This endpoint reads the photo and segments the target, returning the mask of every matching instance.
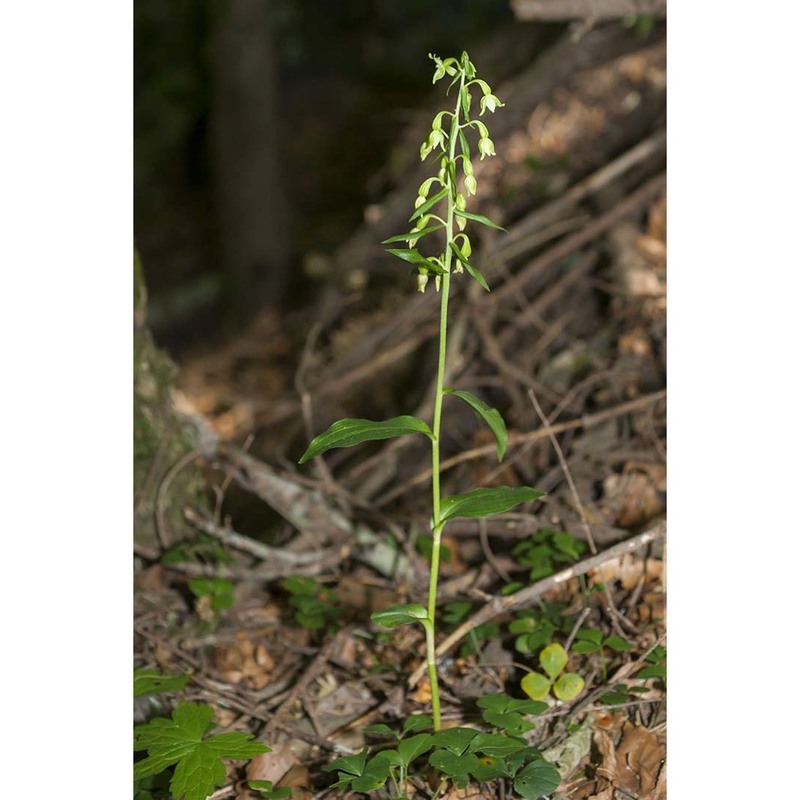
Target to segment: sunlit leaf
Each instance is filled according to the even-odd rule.
[[[437,732],[434,736],[436,745],[444,748],[457,755],[464,753],[472,740],[479,732],[471,728],[459,727],[454,727]]]
[[[475,221],[494,229],[506,232],[506,229],[500,226],[485,216],[468,212],[463,210],[455,209],[455,214],[466,219]]]
[[[134,698],[145,695],[164,692],[177,691],[185,687],[191,677],[187,674],[173,675],[159,673],[159,670],[139,668],[134,670]]]
[[[442,498],[441,503],[439,523],[455,517],[462,517],[475,518],[506,512],[521,503],[534,501],[545,495],[545,492],[529,487],[503,487],[477,489],[467,493]]]
[[[387,628],[393,628],[405,624],[417,622],[427,619],[427,611],[422,605],[416,604],[400,604],[392,606],[387,609],[373,613],[370,618],[380,625]]]
[[[553,686],[553,692],[556,697],[563,701],[568,701],[578,696],[583,690],[585,686],[585,682],[582,677],[574,673],[565,673],[557,680]]]
[[[381,242],[383,244],[389,244],[402,241],[418,240],[430,233],[447,227],[443,224],[437,224],[432,226],[429,226],[419,231],[415,231],[391,237]]]
[[[523,677],[520,684],[523,691],[532,699],[538,701],[542,701],[549,693],[551,683],[545,676],[535,672],[531,672]]]
[[[540,664],[547,675],[553,680],[562,672],[568,661],[568,656],[563,646],[557,643],[553,643],[541,651],[539,658]]]
[[[464,390],[457,390],[451,387],[445,387],[444,392],[458,397],[468,404],[475,412],[489,427],[495,436],[498,456],[498,460],[502,461],[507,446],[508,436],[506,425],[498,410],[490,407],[478,397]]]
[[[412,433],[421,433],[432,439],[433,435],[428,426],[421,420],[412,416],[401,416],[384,421],[373,421],[362,419],[345,419],[335,422],[323,433],[314,438],[298,463],[302,464],[332,448],[349,447],[368,441],[389,439]]]
[[[397,748],[405,766],[410,765],[417,757],[431,749],[433,745],[433,736],[428,733],[422,733],[404,740],[400,742]]]
[[[469,745],[469,751],[489,756],[503,757],[519,751],[526,747],[525,741],[502,734],[492,733],[480,733],[473,738]]]
[[[416,209],[408,221],[411,222],[424,214],[440,201],[446,197],[449,191],[449,187],[445,186],[441,191],[434,195]]]
[[[429,764],[447,775],[452,777],[466,775],[475,768],[479,767],[481,763],[478,757],[472,753],[465,753],[461,755],[456,754],[447,750],[440,750],[432,754],[429,758]]]
[[[413,248],[407,249],[389,248],[386,252],[396,256],[407,262],[424,267],[432,272],[436,274],[445,274],[445,270],[440,265],[434,261],[425,257]]]

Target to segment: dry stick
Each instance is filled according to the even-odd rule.
[[[587,428],[644,407],[665,397],[667,390],[661,390],[623,403],[608,409],[583,416],[577,419],[554,424],[549,429],[555,434],[580,428]],[[442,462],[439,468],[442,472],[464,462],[495,453],[496,445],[492,443],[465,451]],[[431,471],[426,469],[374,502],[376,507],[382,507],[416,486],[430,480]],[[511,432],[508,438],[508,449],[537,441],[549,437],[546,430],[538,429],[527,433]]]
[[[477,626],[489,621],[502,614],[520,608],[527,607],[548,591],[570,579],[586,573],[627,553],[635,551],[665,537],[666,533],[666,522],[662,521],[652,528],[613,546],[562,571],[541,580],[528,587],[508,596],[495,596],[486,604],[461,625],[436,648],[436,656],[440,658]],[[425,672],[427,665],[423,663],[411,676],[408,683],[409,688],[413,688]]]
[[[628,16],[640,16],[644,15],[665,18],[667,14],[667,0],[512,0],[511,4],[518,21],[560,21],[577,20],[595,21],[622,18]]]
[[[581,523],[591,551],[593,555],[597,553],[597,547],[589,524],[587,515],[562,449],[556,437],[552,432],[551,424],[543,411],[532,389],[528,393],[535,410],[543,426],[548,433],[548,437],[555,451],[574,503],[580,515]],[[622,619],[630,625],[616,607],[608,585],[604,582],[603,589],[608,605],[607,610],[616,633],[625,639],[624,632],[620,629],[618,620]],[[634,626],[633,631],[639,633]]]
[[[202,454],[202,450],[198,448],[191,451],[176,461],[163,478],[158,487],[155,498],[155,515],[156,529],[159,541],[164,550],[168,550],[174,541],[174,537],[166,517],[165,508],[165,498],[167,490],[180,471]]]
[[[625,199],[582,230],[566,238],[530,262],[527,267],[516,273],[501,286],[494,289],[486,301],[491,306],[496,306],[524,287],[527,281],[543,269],[560,261],[603,233],[621,219],[637,211],[662,192],[666,185],[666,175],[661,173],[640,187]]]
[[[295,553],[282,548],[275,548],[238,533],[229,527],[224,527],[198,514],[192,508],[185,508],[183,513],[185,518],[192,526],[234,548],[264,561],[273,559],[277,561],[290,566],[314,564],[324,559],[326,554],[323,550],[310,553]]]
[[[590,195],[597,192],[633,167],[647,160],[650,156],[663,152],[666,145],[666,131],[660,130],[573,186],[557,198],[537,209],[514,224],[499,248],[499,254],[508,258],[518,254],[518,242],[531,233],[556,220],[562,214]]]

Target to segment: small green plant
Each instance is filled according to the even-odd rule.
[[[529,576],[531,581],[536,581],[553,574],[560,565],[571,563],[578,560],[586,548],[585,543],[576,539],[566,532],[546,528],[538,531],[527,539],[517,544],[512,551],[512,555],[521,566],[532,568]]]
[[[232,581],[222,578],[195,578],[188,581],[189,588],[195,596],[199,598],[208,597],[212,610],[220,612],[229,609],[233,604],[233,591],[234,585]]]
[[[635,677],[639,679],[650,679],[654,678],[665,681],[667,669],[666,665],[667,651],[665,647],[658,645],[645,658],[647,665],[637,672]]]
[[[534,700],[542,701],[548,696],[551,690],[557,699],[567,701],[573,699],[582,692],[585,685],[583,678],[575,673],[564,673],[569,657],[563,647],[556,642],[541,650],[539,662],[545,674],[530,672],[521,680],[521,687],[526,694]]]
[[[150,694],[155,694],[165,692],[178,691],[184,688],[190,679],[189,674],[165,675],[155,669],[137,668],[134,671],[134,698]]]
[[[600,630],[587,629],[579,631],[576,635],[576,640],[572,648],[573,652],[580,654],[599,654],[603,680],[607,679],[607,665],[604,650],[608,649],[618,653],[630,651],[633,647],[630,642],[619,636],[613,635],[605,638]]]
[[[572,629],[574,622],[574,616],[566,614],[566,604],[558,602],[545,603],[540,601],[539,611],[527,609],[518,612],[508,626],[509,632],[516,635],[515,648],[517,652],[528,655],[535,653],[551,642],[557,633],[568,634]]]
[[[295,619],[298,623],[312,632],[316,632],[334,624],[342,614],[342,610],[338,603],[337,595],[333,589],[320,585],[315,579],[308,577],[298,576],[285,579],[282,584],[283,588],[290,593],[290,603],[296,610]]]
[[[261,797],[271,800],[284,800],[292,796],[292,787],[285,787],[273,788],[273,782],[268,780],[251,780],[247,782],[249,788],[259,793]]]
[[[261,743],[252,741],[253,734],[236,731],[208,736],[214,726],[211,706],[182,702],[172,714],[172,719],[158,718],[134,728],[134,751],[147,751],[147,756],[134,765],[134,779],[139,780],[162,773],[175,764],[175,769],[170,782],[170,790],[175,800],[204,800],[225,782],[226,772],[222,759],[248,759],[271,750]]]
[[[504,230],[486,217],[467,210],[467,197],[478,192],[468,135],[478,134],[477,150],[481,160],[496,153],[486,125],[480,120],[471,118],[473,91],[479,91],[479,116],[503,106],[486,81],[479,79],[466,51],[459,59],[430,56],[435,65],[433,83],[448,77],[455,96],[452,106],[435,114],[429,134],[419,150],[423,162],[434,153],[435,173],[420,184],[414,212],[410,215],[411,231],[387,239],[383,244],[404,245],[387,251],[410,265],[416,274],[418,291],[424,292],[432,275],[440,299],[438,366],[436,377],[432,426],[417,417],[406,415],[386,420],[346,419],[335,422],[326,431],[314,438],[300,460],[301,465],[333,448],[350,447],[364,442],[421,434],[431,442],[432,471],[431,564],[427,607],[417,603],[400,605],[372,615],[372,620],[388,628],[416,622],[424,626],[434,732],[442,730],[435,646],[436,603],[442,532],[447,522],[457,517],[477,518],[507,512],[518,504],[537,500],[545,493],[532,487],[479,488],[463,494],[442,496],[440,485],[440,446],[442,435],[442,409],[445,396],[452,396],[466,403],[494,434],[498,459],[502,461],[508,441],[507,430],[500,413],[472,393],[443,385],[446,367],[448,308],[452,276],[465,272],[486,290],[490,289],[484,277],[471,261],[473,247],[465,228],[469,222]],[[372,767],[357,761],[347,762],[356,772],[341,771],[356,778],[362,787],[391,767],[385,758]],[[425,255],[416,247],[421,240],[438,230],[444,239],[442,249]],[[368,768],[380,771],[374,775],[364,773]],[[425,242],[438,241],[434,235]]]

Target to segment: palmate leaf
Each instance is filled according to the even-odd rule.
[[[349,447],[368,441],[389,439],[412,433],[421,433],[432,439],[433,435],[429,427],[421,420],[412,416],[402,416],[379,422],[361,419],[346,419],[335,422],[323,433],[314,438],[299,461],[302,464],[314,457],[334,448]]]
[[[441,503],[439,523],[443,523],[451,518],[460,517],[476,518],[506,512],[520,503],[535,501],[547,493],[531,487],[503,487],[477,489],[467,493],[442,498]]]
[[[469,392],[455,389],[447,386],[443,391],[447,394],[451,394],[461,399],[469,405],[475,412],[488,426],[495,436],[497,448],[498,462],[502,460],[507,447],[508,435],[505,423],[498,410],[490,407],[482,400]]]
[[[172,719],[155,719],[146,725],[137,726],[134,730],[134,750],[147,750],[148,757],[134,765],[134,779],[156,774],[175,763],[176,767],[169,789],[176,800],[204,800],[225,782],[226,772],[222,759],[248,759],[271,750],[263,744],[251,741],[253,734],[241,732],[224,733],[204,739],[205,735],[212,726],[213,708],[203,705],[182,702],[172,714]]]

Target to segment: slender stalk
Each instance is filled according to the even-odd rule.
[[[435,398],[433,425],[432,454],[433,536],[428,604],[428,619],[425,628],[428,671],[430,683],[434,730],[438,732],[441,728],[440,702],[435,649],[435,633],[436,601],[441,544],[442,525],[440,521],[441,504],[440,483],[440,448],[441,418],[446,360],[447,324],[452,252],[449,246],[454,234],[455,188],[452,184],[452,174],[448,164],[446,171],[446,182],[449,189],[446,222],[446,246],[444,256],[445,273],[442,277],[441,290],[439,353]],[[449,162],[453,162],[459,130],[460,99],[465,77],[462,73],[450,134]]]

